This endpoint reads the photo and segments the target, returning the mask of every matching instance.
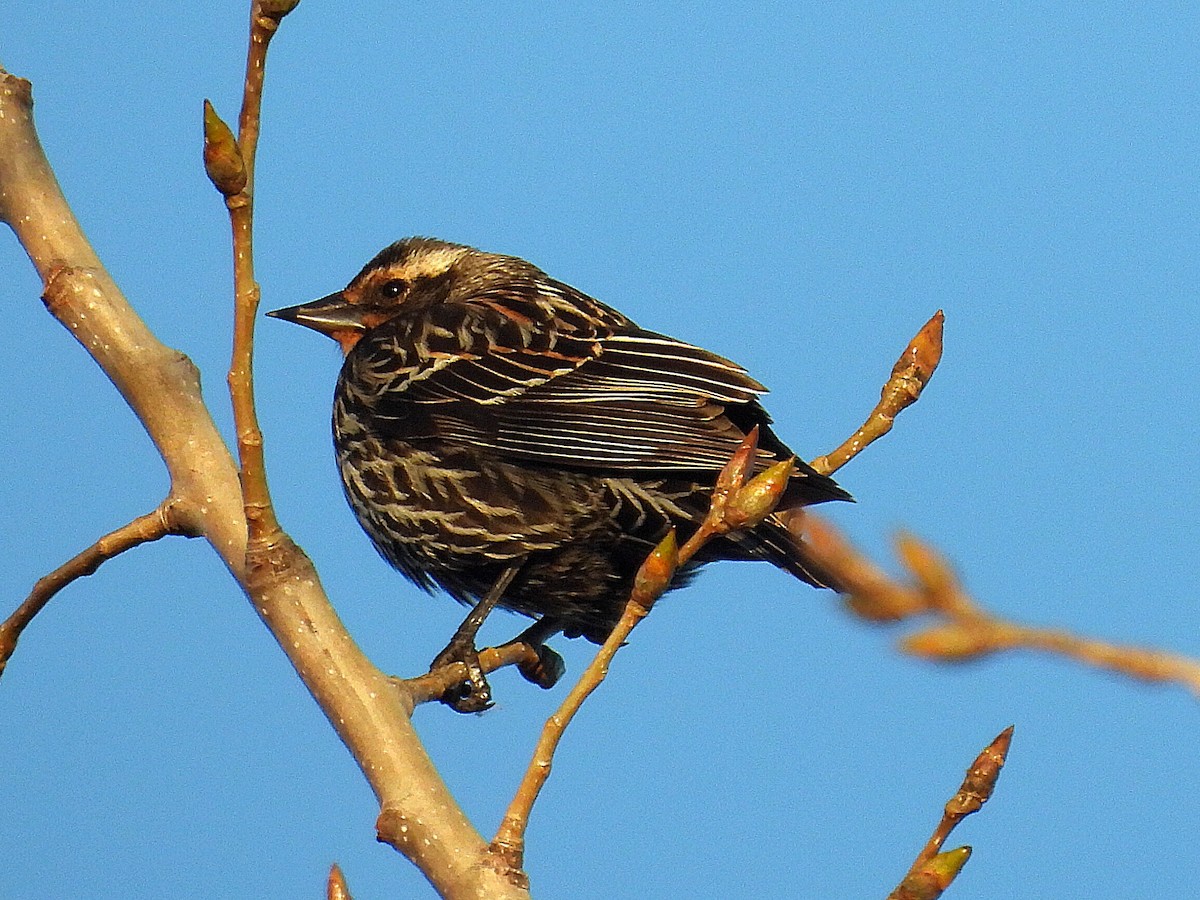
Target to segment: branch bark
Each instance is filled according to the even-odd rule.
[[[188,530],[206,538],[248,596],[366,775],[381,804],[381,832],[394,836],[390,842],[416,863],[443,897],[528,898],[528,891],[486,866],[486,844],[466,818],[429,760],[409,720],[410,704],[358,650],[326,598],[311,564],[282,533],[247,553],[247,525],[238,471],[202,399],[197,369],[184,354],[161,343],[143,323],[103,267],[71,211],[37,137],[32,114],[31,84],[0,69],[0,218],[13,228],[43,281],[46,306],[96,360],[141,421],[169,469],[173,507]]]

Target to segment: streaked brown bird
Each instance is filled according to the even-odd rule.
[[[448,703],[465,712],[488,706],[490,696],[474,653],[475,630],[496,603],[538,620],[522,637],[537,646],[556,631],[602,643],[620,616],[640,564],[673,524],[685,540],[704,517],[716,476],[751,428],[760,428],[758,470],[794,454],[775,436],[758,397],[766,390],[741,367],[711,352],[644,329],[627,317],[521,259],[427,238],[408,238],[383,249],[342,290],[316,301],[268,313],[337,339],[346,355],[334,394],[333,433],[338,465],[348,503],[380,554],[411,580],[428,591],[435,584],[474,610],[435,665],[455,659],[467,661],[472,678]],[[826,587],[830,579],[807,559],[803,545],[783,523],[788,511],[813,503],[850,497],[832,481],[799,461],[776,513],[751,530],[715,539],[675,581],[678,588],[704,563],[719,560],[765,560],[811,584]]]

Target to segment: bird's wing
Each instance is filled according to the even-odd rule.
[[[401,341],[406,347],[420,346],[423,358],[395,388],[394,403],[381,402],[377,410],[386,416],[390,404],[395,411],[398,437],[411,427],[432,437],[490,449],[510,458],[575,468],[632,470],[718,470],[738,446],[750,424],[770,422],[755,398],[766,390],[738,365],[717,355],[666,336],[642,330],[616,312],[583,295],[560,293],[539,303],[522,296],[499,292],[464,303],[444,303],[422,317],[422,333]],[[392,345],[376,355],[382,365]],[[737,409],[738,426],[725,413]]]

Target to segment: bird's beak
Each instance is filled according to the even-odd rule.
[[[361,305],[348,302],[343,291],[304,304],[270,311],[266,315],[308,327],[333,339],[341,345],[344,353],[348,353],[368,329],[382,321],[377,313]]]
[[[363,315],[365,311],[361,306],[348,303],[343,292],[339,291],[325,297],[300,305],[278,309],[266,313],[267,316],[277,318],[307,327],[330,336],[340,332],[352,332],[361,333],[368,328]]]

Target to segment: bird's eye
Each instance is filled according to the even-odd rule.
[[[387,299],[395,299],[403,295],[407,289],[408,285],[405,281],[398,279],[394,279],[386,282],[381,286],[380,291],[381,295]]]

